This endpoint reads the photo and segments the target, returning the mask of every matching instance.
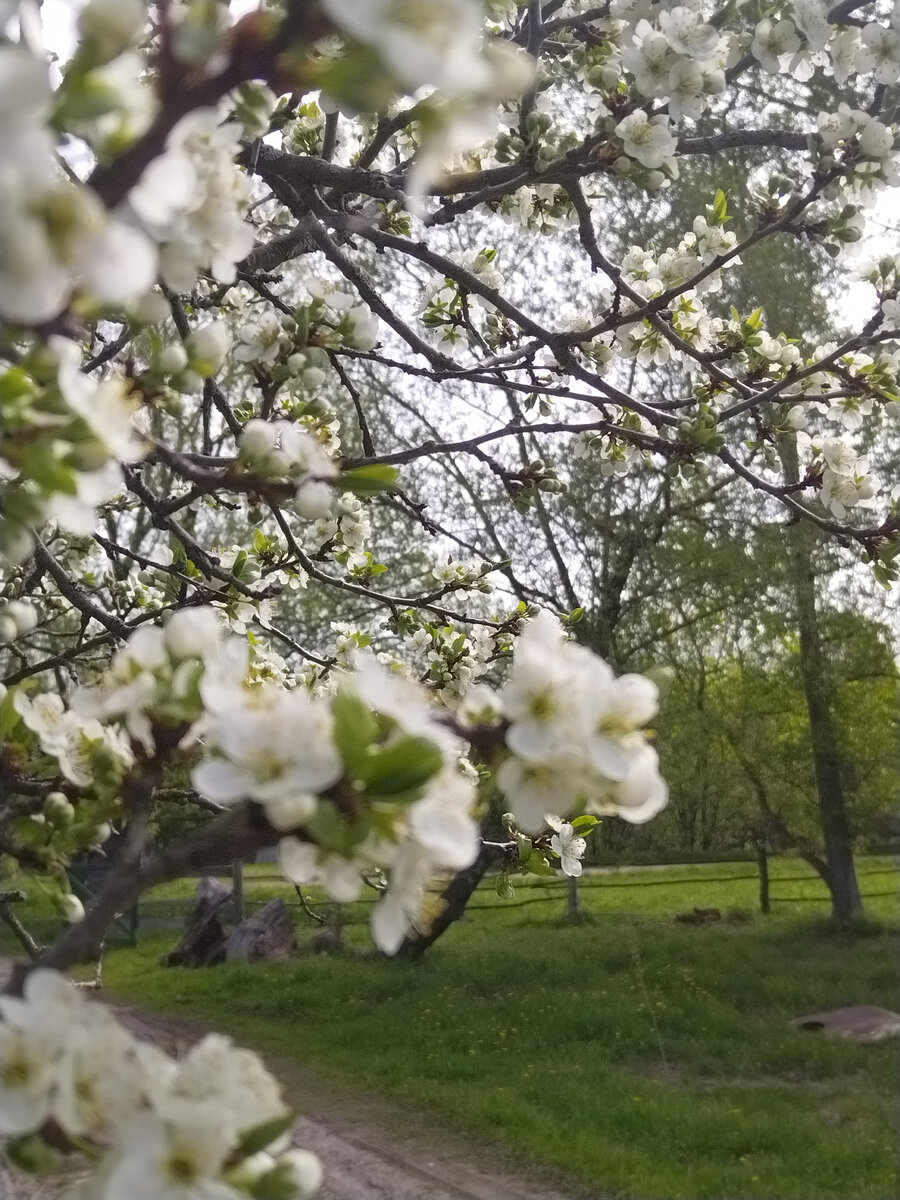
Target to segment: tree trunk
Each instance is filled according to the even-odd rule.
[[[496,849],[483,845],[478,856],[471,866],[460,871],[452,878],[440,896],[444,907],[426,932],[413,932],[404,939],[395,957],[399,959],[416,960],[456,921],[462,917],[470,898],[479,885],[492,861],[496,858]]]
[[[811,745],[827,871],[825,878],[832,900],[832,917],[836,923],[844,924],[863,910],[853,859],[853,841],[830,701],[830,692],[819,630],[816,606],[816,584],[812,561],[812,528],[801,519],[787,530],[788,560],[799,634],[800,668],[809,719]],[[791,485],[800,481],[796,444],[792,439],[782,438],[778,444],[786,480]]]

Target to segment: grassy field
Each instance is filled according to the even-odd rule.
[[[158,969],[159,955],[175,941],[176,931],[144,931],[137,948],[109,953],[105,975],[113,995],[229,1031],[286,1066],[296,1058],[333,1077],[394,1098],[459,1130],[475,1132],[509,1151],[521,1170],[542,1165],[584,1186],[589,1193],[647,1200],[764,1198],[768,1200],[895,1200],[900,1183],[895,1144],[896,1045],[857,1046],[791,1030],[790,1017],[851,1002],[898,1007],[894,936],[898,904],[892,895],[871,900],[868,907],[885,922],[885,932],[866,937],[835,936],[822,927],[827,905],[781,902],[770,917],[752,916],[756,888],[750,864],[735,863],[593,877],[581,891],[588,920],[575,926],[563,923],[564,895],[525,887],[503,905],[488,887],[478,893],[470,914],[417,965],[356,956],[304,957],[290,963],[191,971]],[[814,897],[820,886],[798,861],[773,863],[773,897]],[[695,906],[739,910],[753,919],[693,928],[672,923],[673,912]],[[890,860],[861,863],[865,893],[893,891]],[[249,902],[291,892],[257,877],[273,868],[253,868],[246,879]],[[168,887],[156,902],[189,893],[192,883]],[[365,925],[353,924],[348,931],[353,942],[365,942]],[[348,908],[349,919],[363,921],[364,905]]]

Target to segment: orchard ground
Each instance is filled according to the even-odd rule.
[[[347,906],[347,955],[307,955],[286,963],[198,970],[160,969],[159,958],[175,941],[174,930],[142,930],[137,948],[111,950],[104,977],[111,998],[228,1033],[261,1051],[286,1083],[300,1111],[344,1112],[350,1122],[365,1113],[382,1127],[384,1145],[418,1134],[425,1162],[430,1127],[477,1138],[471,1147],[472,1163],[506,1164],[516,1175],[553,1178],[573,1194],[652,1200],[759,1197],[765,1200],[894,1200],[900,1183],[895,1144],[896,1042],[864,1047],[790,1029],[792,1016],[856,1002],[898,1008],[895,932],[898,914],[894,865],[889,859],[864,859],[859,867],[872,925],[840,936],[824,928],[824,890],[803,863],[786,859],[772,863],[773,914],[754,913],[756,885],[750,863],[713,864],[588,877],[580,890],[586,919],[575,925],[565,922],[565,891],[526,886],[502,904],[488,884],[475,896],[468,915],[415,964],[364,955],[366,905]],[[264,879],[274,867],[247,871],[248,905],[276,895],[295,901],[292,888]],[[695,906],[720,908],[725,920],[699,927],[674,923],[673,914]],[[189,895],[195,881],[184,881],[155,893],[156,900]]]

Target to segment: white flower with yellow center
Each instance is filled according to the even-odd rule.
[[[219,755],[206,759],[195,768],[192,775],[193,784],[203,796],[217,803],[231,804],[243,799],[251,799],[263,804],[282,801],[291,795],[321,792],[336,782],[343,772],[343,766],[332,741],[332,718],[327,704],[298,692],[291,693],[281,690],[271,705],[260,708],[245,707],[221,712],[207,720],[203,726],[205,743]]]

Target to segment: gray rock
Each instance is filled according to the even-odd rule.
[[[900,1036],[900,1014],[875,1005],[860,1005],[844,1007],[795,1018],[790,1024],[795,1028],[806,1031],[820,1031],[838,1037],[863,1043],[873,1043]]]

